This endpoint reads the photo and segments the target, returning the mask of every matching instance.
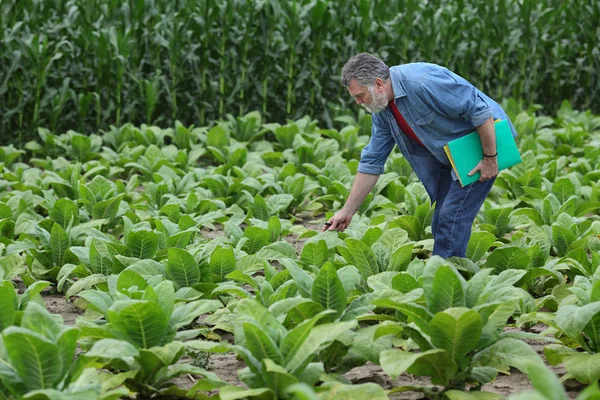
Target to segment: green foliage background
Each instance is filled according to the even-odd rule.
[[[185,125],[204,125],[227,114],[239,115],[259,109],[270,122],[309,115],[330,126],[334,117],[346,111],[351,100],[339,82],[339,71],[348,57],[360,51],[370,51],[384,58],[389,65],[417,61],[428,61],[446,65],[497,99],[512,97],[541,104],[552,114],[563,99],[569,99],[575,108],[598,111],[600,54],[597,44],[600,36],[600,3],[596,0],[484,0],[341,0],[0,0],[0,131],[4,141],[24,141],[33,137],[40,126],[57,133],[73,129],[86,134],[128,122],[173,126],[177,119]]]

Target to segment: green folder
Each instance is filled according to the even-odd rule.
[[[481,174],[477,172],[472,176],[467,175],[483,158],[483,153],[480,138],[478,132],[474,131],[458,139],[449,142],[444,148],[458,179],[463,187],[479,180]],[[507,120],[500,120],[495,123],[496,141],[498,167],[499,171],[508,168],[521,162],[520,154]]]

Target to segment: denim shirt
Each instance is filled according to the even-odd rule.
[[[489,118],[507,120],[515,138],[516,132],[510,120],[500,105],[484,94],[463,78],[443,67],[428,63],[411,63],[389,68],[394,97],[394,101],[400,112],[417,137],[435,158],[445,165],[451,165],[443,148],[448,142],[472,132]],[[369,142],[362,152],[358,172],[378,175],[384,173],[384,165],[394,146],[398,147],[426,188],[437,184],[429,181],[432,177],[427,168],[414,162],[410,150],[414,148],[414,142],[401,132],[391,111],[388,107],[382,111],[372,115],[372,135]]]

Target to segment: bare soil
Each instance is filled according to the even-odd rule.
[[[62,316],[66,325],[74,326],[77,317],[83,314],[83,311],[77,308],[72,302],[68,302],[63,294],[57,293],[59,294],[44,294],[43,297],[48,311],[54,314],[58,314]]]

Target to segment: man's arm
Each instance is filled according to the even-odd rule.
[[[493,120],[490,116],[482,125],[475,127],[480,137],[484,156],[482,161],[467,175],[471,176],[478,171],[479,171],[481,175],[479,181],[484,181],[493,178],[498,175],[496,140],[495,128]]]
[[[332,230],[344,231],[350,223],[352,218],[368,195],[373,189],[380,175],[374,175],[357,172],[353,185],[348,198],[343,208],[334,215],[326,224],[321,231]]]

